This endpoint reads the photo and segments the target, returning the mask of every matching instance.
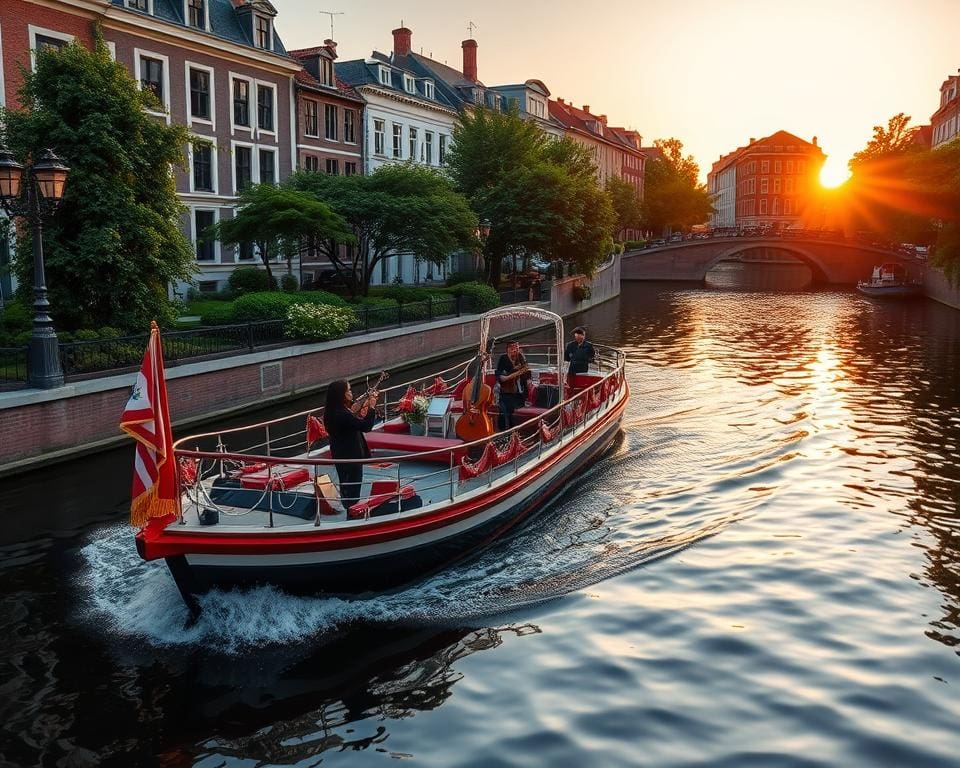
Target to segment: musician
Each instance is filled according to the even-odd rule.
[[[526,384],[531,375],[526,361],[520,350],[519,341],[510,341],[505,354],[501,355],[498,361],[495,373],[497,381],[500,385],[498,431],[507,430],[512,424],[512,415],[515,409],[523,406],[526,399]]]
[[[589,365],[595,359],[595,352],[591,343],[586,340],[586,335],[584,327],[578,327],[573,330],[574,340],[568,343],[565,349],[565,360],[570,362],[568,374],[587,373]]]
[[[373,428],[376,418],[377,390],[370,390],[362,399],[355,403],[349,382],[341,379],[331,383],[327,391],[324,413],[324,424],[329,435],[331,456],[335,459],[359,459],[370,458],[371,453],[363,434]],[[334,465],[338,476],[341,501],[346,508],[359,501],[362,484],[363,463],[339,463]]]

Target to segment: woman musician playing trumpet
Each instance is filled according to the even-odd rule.
[[[512,415],[515,409],[524,406],[526,399],[526,384],[531,375],[528,365],[520,350],[520,344],[516,341],[512,341],[507,344],[506,353],[500,356],[496,369],[496,379],[500,386],[498,431],[504,431],[512,426]]]
[[[376,406],[379,394],[376,388],[371,389],[359,400],[355,402],[349,382],[345,380],[338,380],[331,383],[327,391],[324,413],[324,425],[329,435],[330,452],[333,459],[359,459],[370,458],[371,453],[363,434],[373,428],[376,418]],[[359,501],[362,483],[363,463],[336,463],[335,468],[338,476],[341,501],[346,508]]]

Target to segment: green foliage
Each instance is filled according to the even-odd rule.
[[[239,197],[237,210],[233,218],[220,220],[212,229],[211,235],[228,246],[252,241],[256,244],[267,275],[272,276],[270,260],[278,255],[286,257],[289,275],[293,257],[300,251],[302,244],[309,239],[334,239],[340,242],[352,242],[353,238],[341,216],[331,210],[330,206],[309,193],[287,186],[278,187],[270,184],[258,184],[245,188]]]
[[[233,312],[234,308],[233,302],[226,302],[210,301],[202,303],[202,311],[199,313],[201,318],[201,325],[206,326],[228,325],[234,323],[234,316]]]
[[[628,229],[637,229],[641,228],[642,212],[641,203],[633,185],[621,178],[612,176],[607,180],[606,190],[610,196],[616,219],[614,227],[616,232],[620,233]]]
[[[848,164],[851,171],[856,172],[858,168],[874,163],[881,159],[902,154],[908,150],[912,143],[914,131],[908,127],[911,117],[901,112],[893,116],[888,120],[887,127],[879,126],[873,126],[873,136],[863,150],[854,154]]]
[[[16,332],[32,328],[32,314],[25,305],[25,304],[19,301],[10,301],[6,303],[4,310],[0,316],[0,326],[8,332]]]
[[[445,289],[441,288],[428,288],[412,286],[398,285],[371,288],[371,295],[383,298],[388,298],[400,303],[420,302],[425,301],[432,296],[441,296],[445,293]]]
[[[341,273],[360,275],[360,292],[366,294],[374,269],[383,260],[410,251],[425,261],[442,264],[451,252],[473,246],[476,221],[465,200],[453,190],[448,180],[435,170],[409,164],[381,166],[371,175],[336,176],[316,173],[297,173],[288,182],[291,188],[308,192],[325,203],[346,221],[355,247],[342,247],[348,240],[338,236],[315,239],[319,250]]]
[[[277,292],[260,292],[246,294],[236,299],[233,305],[233,322],[240,322],[261,321],[283,319],[287,316],[287,310],[294,303],[290,295]]]
[[[463,311],[472,311],[476,313],[481,313],[499,306],[500,302],[499,294],[495,289],[488,285],[480,283],[463,283],[454,288],[455,295],[462,296],[464,301]]]
[[[141,330],[154,318],[162,324],[173,322],[176,313],[166,296],[170,281],[193,279],[194,253],[178,227],[183,210],[170,167],[183,167],[187,130],[147,115],[150,96],[135,83],[121,63],[114,61],[98,30],[93,52],[76,43],[38,52],[34,71],[26,71],[19,95],[22,108],[5,112],[6,139],[21,162],[50,146],[71,169],[62,204],[45,225],[44,248],[47,284],[58,329],[108,325]],[[29,227],[22,227],[15,268],[22,292],[30,292],[32,263]]]
[[[652,160],[646,163],[644,200],[642,206],[642,227],[661,233],[669,228],[681,230],[687,230],[694,225],[704,223],[714,211],[710,194],[705,187],[697,181],[699,170],[692,156],[682,157],[682,143],[676,139],[654,141],[663,154],[664,160]]]
[[[448,274],[446,281],[446,286],[450,287],[469,282],[479,282],[483,281],[484,277],[483,273],[479,272],[453,272]]]
[[[624,244],[627,250],[642,248],[646,241],[644,240],[627,240]]]
[[[232,293],[238,297],[248,293],[273,290],[277,289],[277,283],[275,278],[267,272],[256,267],[244,266],[233,270],[228,279],[228,283]]]
[[[454,129],[453,147],[446,162],[455,187],[468,198],[479,219],[487,219],[491,225],[490,235],[482,242],[486,281],[494,286],[499,282],[502,261],[539,252],[544,258],[566,258],[577,261],[582,271],[589,272],[606,257],[612,242],[615,220],[609,196],[597,186],[595,170],[589,150],[570,140],[548,141],[533,122],[521,119],[515,111],[505,113],[477,109],[461,115]]]
[[[319,341],[339,337],[345,334],[356,321],[356,315],[351,308],[319,304],[304,304],[296,303],[289,307],[286,315],[287,323],[285,333],[289,337]]]
[[[296,292],[298,288],[298,283],[297,278],[293,275],[288,273],[282,275],[280,281],[280,289],[288,293]]]
[[[578,303],[591,298],[592,293],[590,285],[584,284],[578,284],[573,287],[572,294],[573,299]]]

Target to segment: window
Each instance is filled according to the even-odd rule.
[[[385,152],[385,125],[383,120],[375,119],[374,122],[374,153],[378,155],[383,155]]]
[[[546,113],[545,103],[542,100],[530,97],[529,102],[529,111],[534,117],[544,118]]]
[[[402,125],[395,123],[392,125],[393,137],[393,158],[402,158]]]
[[[334,175],[339,175],[339,164],[337,159],[327,158],[325,161],[325,169],[327,174]]]
[[[778,216],[780,212],[780,202],[779,198],[773,198],[772,207],[772,216]]]
[[[798,161],[797,164],[797,173],[804,173],[805,171],[805,162],[803,161]]]
[[[144,56],[140,57],[140,78],[142,90],[152,93],[161,104],[165,102],[164,89],[163,62],[160,60]]]
[[[425,132],[425,161],[428,165],[433,163],[433,140],[434,134],[431,132]]]
[[[208,142],[195,142],[192,147],[193,179],[193,190],[200,192],[214,192],[213,175],[213,145]]]
[[[414,78],[410,75],[404,74],[403,76],[404,90],[409,93],[416,93],[416,87]]]
[[[234,122],[237,126],[250,127],[250,85],[249,81],[237,79],[233,81],[233,106]]]
[[[357,162],[345,162],[344,167],[344,175],[355,175],[357,172]]]
[[[438,160],[440,165],[444,165],[445,161],[447,149],[447,136],[444,134],[440,134],[439,139],[439,155]]]
[[[212,238],[208,239],[204,239],[204,231],[215,224],[215,212],[211,210],[195,210],[194,215],[194,236],[196,247],[196,257],[197,261],[215,261],[215,243]]]
[[[190,94],[190,117],[197,119],[210,120],[211,115],[210,76],[209,72],[190,67],[189,72]]]
[[[762,177],[760,183],[760,194],[768,194],[769,188],[769,182],[767,177]]]
[[[262,16],[255,16],[255,41],[256,47],[267,50],[271,49],[271,26],[269,18]]]
[[[767,209],[767,202],[766,198],[761,198],[759,206],[759,215],[766,215]]]
[[[769,166],[770,164],[768,160],[763,160],[765,161],[761,161],[761,168],[760,172],[763,174],[769,173]]]
[[[35,37],[34,49],[37,53],[48,50],[58,51],[65,47],[69,41],[64,39],[49,36],[41,34],[36,34]]]
[[[257,88],[258,110],[258,126],[260,130],[274,132],[274,110],[273,106],[274,98],[274,88],[258,84]]]
[[[276,175],[275,162],[276,154],[274,151],[261,149],[259,152],[259,182],[266,184],[276,184]]]
[[[794,171],[794,163],[792,160],[786,162],[786,173],[791,175]]]
[[[379,66],[379,80],[381,84],[389,86],[391,85],[391,77],[390,68],[383,66]]]
[[[415,160],[417,157],[418,137],[418,133],[417,129],[411,126],[409,129],[409,157]]]
[[[789,199],[784,199],[783,208],[784,215],[792,215],[792,201]]]
[[[785,193],[792,193],[794,190],[794,177],[788,177],[785,181]]]
[[[323,85],[330,86],[334,85],[334,69],[332,60],[324,57],[320,57],[320,65],[319,69],[320,73],[320,81]]]
[[[779,159],[774,162],[774,174],[778,174],[782,173],[782,163]]]
[[[305,100],[304,105],[304,129],[305,135],[315,137],[319,136],[318,119],[318,102],[310,100]]]
[[[309,155],[304,157],[304,170],[311,172],[319,172],[319,158],[313,155]]]
[[[252,180],[252,151],[251,147],[235,146],[235,180],[236,192],[241,192],[251,184]]]
[[[332,141],[337,141],[338,123],[338,108],[334,105],[324,104],[325,120],[325,139]]]
[[[428,81],[424,81],[424,96],[429,99],[435,99],[435,87],[432,81],[426,80]]]
[[[356,143],[355,132],[355,111],[346,109],[344,111],[344,126],[343,141],[349,143]]]
[[[242,261],[247,260],[252,260],[254,257],[254,250],[253,243],[249,242],[244,242],[237,245],[237,258]]]
[[[781,190],[781,179],[778,175],[773,178],[773,191],[775,194],[779,194]]]
[[[127,0],[127,7],[132,9],[144,11],[148,11],[147,0]]]
[[[188,22],[191,27],[202,29],[206,29],[205,0],[187,0],[188,8]]]

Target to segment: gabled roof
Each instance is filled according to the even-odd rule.
[[[334,73],[334,87],[323,85],[311,72],[304,68],[295,75],[297,85],[322,93],[335,93],[339,96],[357,101],[363,102],[362,98],[353,87],[344,81]],[[289,53],[291,57],[302,63],[306,59],[326,53],[331,60],[336,58],[335,52],[327,45],[291,50]]]
[[[752,141],[743,149],[744,153],[759,152],[757,153],[773,152],[775,147],[784,147],[782,151],[787,152],[786,147],[791,146],[795,147],[794,152],[810,153],[812,149],[822,154],[820,147],[814,142],[808,142],[784,130],[780,130],[769,136]]]
[[[373,51],[370,58],[365,60],[359,59],[335,63],[335,72],[338,78],[348,85],[357,88],[368,85],[396,92],[398,96],[418,99],[426,104],[457,109],[457,103],[434,82],[435,97],[431,99],[425,96],[423,85],[424,76],[420,72],[393,61],[387,56],[377,51]],[[413,77],[416,84],[416,93],[405,91],[403,79],[405,73]],[[380,81],[378,69],[382,64],[390,69],[390,84],[386,85]],[[398,57],[405,60],[410,57]],[[410,61],[404,61],[406,65]]]
[[[209,35],[255,49],[252,26],[241,22],[240,14],[242,10],[248,8],[274,17],[277,13],[273,5],[266,0],[253,0],[238,8],[229,0],[208,0],[209,31],[188,27],[185,19],[182,0],[153,0],[153,17],[200,33]],[[274,25],[273,36],[273,53],[286,56],[287,52]],[[124,0],[109,0],[113,5],[144,16],[151,15],[129,7]]]

